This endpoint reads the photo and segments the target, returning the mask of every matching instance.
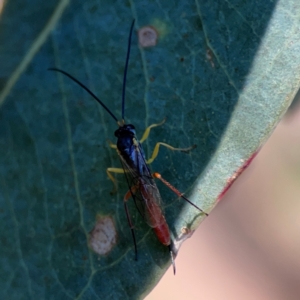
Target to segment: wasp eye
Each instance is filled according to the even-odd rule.
[[[130,124],[128,124],[127,127],[128,129],[132,129],[135,130],[135,129],[134,125]]]

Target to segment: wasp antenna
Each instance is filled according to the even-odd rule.
[[[122,96],[122,119],[124,120],[125,101],[125,97],[126,81],[128,65],[130,54],[131,44],[131,40],[133,28],[134,27],[135,19],[132,22],[130,30],[130,32],[128,40],[128,44],[126,60],[125,65],[123,79]]]
[[[176,267],[174,257],[174,255],[170,244],[169,246],[168,246],[171,258],[172,265],[173,267],[173,272],[175,276],[176,273]]]
[[[56,68],[48,68],[48,70],[52,71],[56,71],[61,73],[73,80],[75,82],[90,94],[105,110],[114,118],[117,123],[118,121],[118,120],[115,116],[101,100],[91,91],[83,84],[71,75],[68,73],[60,69]]]

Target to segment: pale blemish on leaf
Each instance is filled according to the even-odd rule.
[[[214,60],[214,56],[212,50],[209,48],[207,48],[206,53],[206,58],[210,63],[212,68],[215,68]]]
[[[156,45],[157,44],[158,34],[154,27],[150,26],[146,26],[139,29],[138,34],[139,45],[142,47],[152,47]]]
[[[97,218],[95,226],[89,235],[89,247],[96,253],[100,255],[105,255],[110,252],[116,243],[117,239],[117,235],[115,225],[113,219],[109,216],[97,216]]]

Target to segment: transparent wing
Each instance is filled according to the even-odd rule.
[[[159,226],[165,221],[161,207],[162,200],[159,191],[155,182],[152,176],[149,168],[142,154],[143,152],[139,143],[139,146],[134,148],[131,158],[133,158],[133,165],[129,166],[125,159],[120,155],[121,162],[123,167],[127,182],[136,206],[139,212],[145,220],[149,226],[154,228]]]

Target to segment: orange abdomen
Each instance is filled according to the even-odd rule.
[[[170,237],[170,233],[168,225],[165,220],[163,221],[165,222],[158,226],[153,228],[154,231],[158,239],[163,245],[168,246],[169,246],[171,242]]]
[[[148,211],[148,217],[151,224],[157,237],[162,244],[167,246],[170,245],[170,235],[169,228],[162,211],[160,207],[156,202],[152,201],[148,203],[147,207]]]

